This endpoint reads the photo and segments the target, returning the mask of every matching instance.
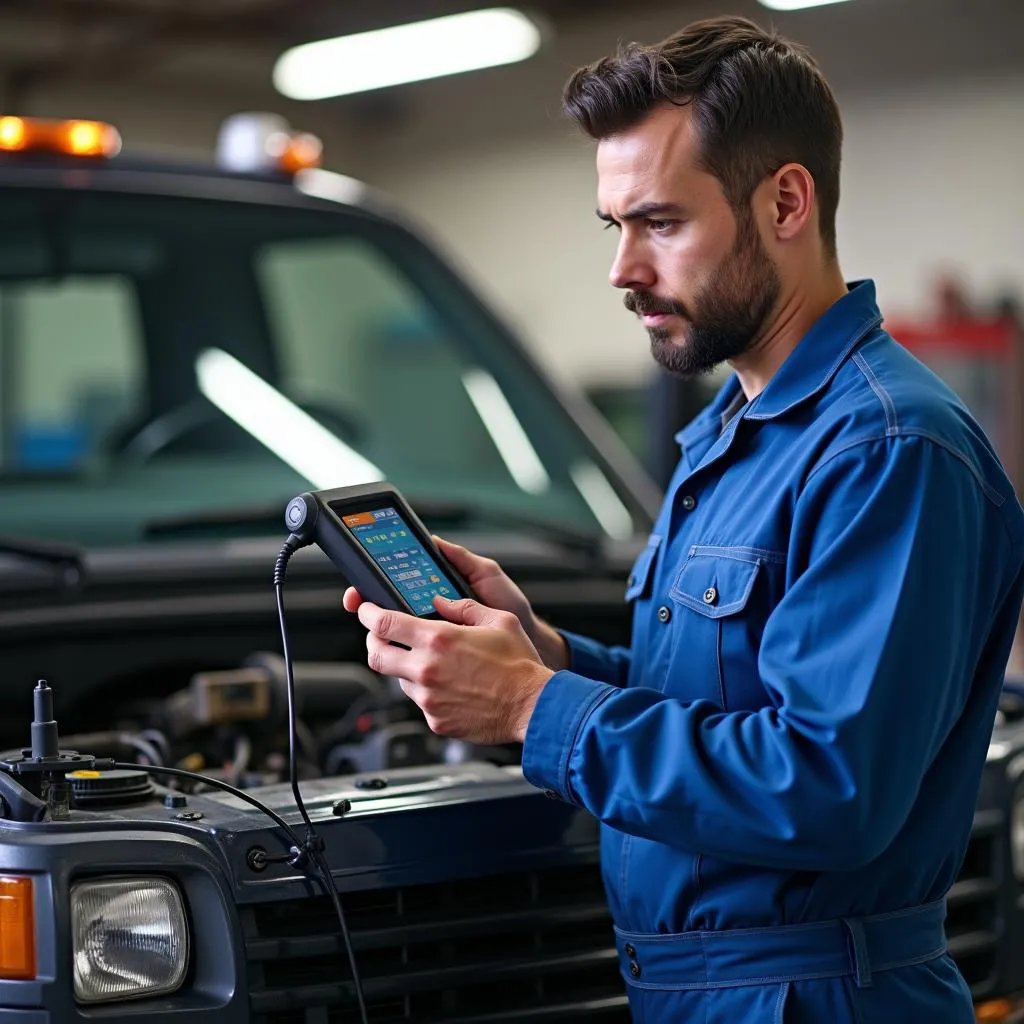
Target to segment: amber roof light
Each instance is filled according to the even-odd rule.
[[[0,121],[0,151],[13,152],[46,152],[85,157],[113,157],[120,151],[122,142],[120,134],[114,126],[105,122],[78,119],[54,120],[15,116],[1,116]]]

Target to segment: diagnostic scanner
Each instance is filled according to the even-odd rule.
[[[437,595],[452,600],[475,597],[469,586],[437,548],[428,531],[400,492],[388,483],[377,483],[302,493],[291,500],[285,510],[285,525],[301,544],[317,543],[364,599],[386,608],[398,610],[424,618],[441,618],[432,605]]]

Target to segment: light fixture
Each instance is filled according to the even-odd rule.
[[[537,26],[521,12],[510,8],[491,8],[303,44],[286,51],[278,59],[273,70],[273,85],[282,95],[295,100],[318,100],[523,61],[533,55],[540,47],[541,35]]]
[[[382,472],[237,359],[220,349],[208,349],[195,360],[199,389],[217,407],[286,464],[319,489],[384,480]]]
[[[780,11],[792,11],[844,2],[848,0],[758,0],[762,5],[773,10]]]

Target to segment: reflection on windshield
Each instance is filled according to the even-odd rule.
[[[550,478],[540,458],[498,384],[490,374],[478,369],[463,372],[463,384],[481,420],[491,437],[510,474],[521,489],[532,494],[542,493],[550,488]]]
[[[158,196],[25,189],[0,193],[0,488],[0,531],[92,544],[145,541],[144,523],[157,518],[288,500],[298,490],[386,480],[412,496],[498,511],[619,537],[649,528],[649,514],[473,297],[436,257],[398,226],[344,209],[314,209]],[[20,509],[46,509],[26,524]]]
[[[244,365],[223,351],[212,349],[203,352],[195,361],[199,389],[216,406],[287,465],[305,478],[318,489],[382,481],[385,477],[380,470]]]
[[[605,475],[593,462],[583,461],[574,465],[570,472],[576,486],[601,526],[608,535],[617,539],[626,539],[632,535],[634,528],[633,521],[628,509],[619,497]]]

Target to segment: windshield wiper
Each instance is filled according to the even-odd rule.
[[[473,503],[426,498],[409,500],[411,505],[428,526],[462,527],[475,523],[485,522],[534,534],[593,560],[599,559],[603,550],[603,536],[597,532],[577,529],[527,514]],[[214,509],[161,518],[147,522],[142,530],[147,538],[205,535],[222,530],[229,533],[234,529],[247,526],[285,530],[283,515],[287,500],[277,504]]]
[[[0,555],[12,555],[25,561],[53,566],[59,573],[59,579],[62,586],[72,587],[78,585],[84,580],[85,574],[84,552],[74,545],[10,536],[0,535]]]

